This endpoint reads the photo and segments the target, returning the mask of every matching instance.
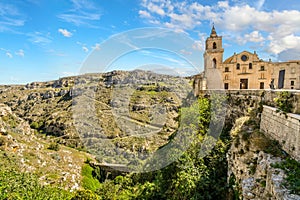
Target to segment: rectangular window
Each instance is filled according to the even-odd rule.
[[[225,72],[229,72],[229,68],[227,67],[225,67]]]
[[[294,81],[291,81],[291,86],[294,86]]]
[[[240,65],[241,64],[237,63],[236,68],[238,70],[240,70]]]
[[[260,89],[264,89],[264,82],[260,82]]]
[[[229,89],[229,83],[224,83],[224,89]]]
[[[252,69],[252,63],[249,63],[249,69]]]
[[[280,70],[279,72],[278,85],[278,89],[280,89],[284,88],[285,73],[285,70]]]
[[[262,65],[260,68],[260,71],[264,71],[265,69],[264,65],[263,67]]]

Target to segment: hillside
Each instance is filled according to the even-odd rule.
[[[148,155],[154,152],[160,147],[168,143],[170,137],[178,129],[179,116],[178,112],[184,98],[191,94],[191,86],[186,79],[137,70],[132,72],[116,71],[100,74],[89,74],[73,77],[62,78],[56,81],[42,82],[34,82],[26,85],[10,86],[0,86],[0,102],[8,106],[16,116],[27,122],[33,130],[41,136],[51,136],[54,143],[60,144],[80,150],[87,150],[97,156],[99,162],[127,164],[139,160],[145,160]]]
[[[256,96],[249,93],[224,95],[216,94],[194,97],[189,79],[159,74],[139,70],[131,72],[120,71],[98,74],[91,74],[62,78],[56,81],[36,82],[25,85],[0,86],[0,199],[107,199],[227,199],[273,199],[297,199],[299,192],[299,177],[298,162],[292,160],[286,152],[282,150],[278,142],[265,136],[259,129],[263,102],[261,96]],[[219,129],[218,124],[221,120],[222,116],[226,117],[222,133],[218,138],[214,136]],[[292,166],[295,171],[291,174],[287,168]],[[285,181],[285,177],[291,177],[292,180]]]

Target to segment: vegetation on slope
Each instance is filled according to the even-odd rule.
[[[222,139],[218,140],[212,151],[207,156],[201,157],[201,143],[208,137],[207,133],[210,116],[210,103],[208,99],[204,98],[200,98],[197,104],[190,107],[189,112],[181,111],[181,115],[187,115],[182,118],[189,118],[196,112],[200,112],[199,118],[197,119],[201,129],[195,128],[196,136],[187,151],[183,153],[179,160],[160,170],[152,172],[136,174],[137,173],[130,173],[126,175],[118,176],[113,179],[102,179],[100,186],[95,192],[101,199],[222,199],[226,199],[228,188],[226,176],[227,176],[227,169],[226,152],[229,145],[229,141],[226,135],[222,135]],[[96,178],[99,175],[95,174]],[[96,172],[100,170],[95,170]]]
[[[44,185],[41,184],[38,176],[33,173],[29,173],[21,172],[21,169],[17,166],[18,160],[12,157],[8,159],[8,155],[1,151],[0,154],[1,163],[0,168],[0,200],[13,200],[17,199],[32,200],[38,200],[51,199],[55,200],[66,199],[70,199],[74,195],[67,191],[56,186]]]

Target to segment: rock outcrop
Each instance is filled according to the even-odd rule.
[[[285,176],[286,176],[283,170],[273,167],[273,164],[283,161],[281,160],[288,155],[282,150],[281,150],[277,142],[268,138],[261,132],[254,129],[255,123],[249,123],[249,117],[243,117],[238,119],[231,133],[234,139],[227,155],[228,165],[228,179],[233,178],[236,180],[236,188],[241,193],[240,195],[242,199],[247,200],[253,199],[258,200],[264,199],[293,200],[300,199],[300,196],[293,194],[283,186]]]
[[[4,104],[0,104],[0,163],[1,167],[15,168],[24,172],[32,174],[37,174],[41,183],[49,185],[49,184],[58,186],[73,191],[81,188],[81,181],[82,177],[81,172],[81,168],[87,158],[92,158],[92,156],[83,152],[61,146],[53,151],[50,146],[56,144],[55,138],[47,137],[42,137],[42,135],[37,135],[34,129],[31,129],[27,121],[24,120],[15,115],[11,108]]]

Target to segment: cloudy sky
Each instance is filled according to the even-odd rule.
[[[105,45],[105,42],[110,41],[115,37],[124,41],[124,37],[118,37],[124,32],[147,27],[165,28],[184,35],[193,41],[190,45],[190,51],[182,48],[180,52],[170,53],[172,49],[162,50],[159,44],[155,46],[161,50],[146,50],[136,51],[140,46],[135,46],[128,56],[122,55],[112,63],[115,68],[128,69],[134,68],[134,64],[138,67],[153,63],[164,65],[173,65],[178,67],[186,65],[186,59],[181,59],[186,55],[192,55],[202,58],[205,38],[208,38],[213,22],[219,35],[223,35],[224,59],[236,52],[247,50],[251,52],[256,51],[261,58],[266,60],[270,58],[274,61],[284,61],[294,59],[300,60],[300,0],[286,0],[282,1],[272,0],[230,0],[226,1],[206,0],[191,1],[187,0],[73,0],[0,0],[0,84],[15,84],[35,81],[50,80],[79,73],[83,65],[92,53],[96,51],[102,52],[97,57],[100,61],[104,52],[113,52],[118,46]],[[203,64],[201,59],[196,65],[201,72]]]

